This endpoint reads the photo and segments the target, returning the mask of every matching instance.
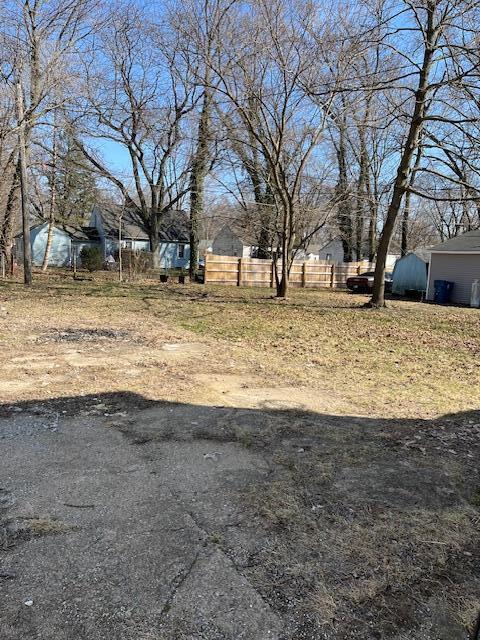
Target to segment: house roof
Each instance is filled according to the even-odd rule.
[[[236,237],[243,244],[241,245],[249,247],[251,246],[255,246],[259,243],[254,237],[254,235],[247,229],[243,227],[236,221],[231,221],[228,223],[223,225],[222,227],[216,235],[214,240],[219,236],[225,232],[229,232]]]
[[[57,222],[52,226],[58,230],[68,234],[73,241],[86,242],[97,242],[100,240],[97,229],[94,227],[64,224]],[[48,221],[42,221],[31,225],[30,230],[40,227],[44,225],[48,225]],[[15,237],[19,237],[23,236],[23,230],[17,233]]]
[[[164,212],[161,227],[159,234],[159,240],[162,242],[170,242],[189,243],[190,237],[190,224],[188,214],[181,210],[172,210]]]
[[[95,227],[66,225],[59,226],[70,235],[73,241],[84,242],[99,242],[100,238],[98,232],[98,231]]]
[[[331,238],[326,242],[318,243],[313,243],[309,245],[309,248],[307,253],[319,253],[330,245],[335,242],[341,242],[341,237],[338,235]]]
[[[103,228],[106,236],[111,237],[118,238],[118,229],[120,215],[122,219],[122,237],[134,240],[148,240],[149,238],[147,231],[140,218],[133,210],[125,208],[119,205],[110,205],[106,206],[97,207],[97,211],[101,216]]]
[[[431,248],[431,252],[451,252],[455,253],[470,252],[476,252],[480,253],[480,230],[473,230],[475,231],[470,231],[456,237],[450,239],[440,244],[436,245]]]
[[[424,262],[429,264],[431,257],[431,248],[426,248],[421,247],[409,252],[406,255],[399,258],[398,262],[404,258],[409,256],[414,255]]]
[[[418,248],[411,253],[413,253],[422,260],[426,263],[429,263],[431,259],[431,249],[429,248]]]
[[[136,212],[130,209],[126,209],[117,205],[111,205],[107,207],[97,207],[102,219],[104,231],[107,236],[117,238],[118,236],[118,226],[120,213],[122,216],[122,237],[134,240],[149,240],[149,236],[144,224]],[[189,221],[188,216],[184,211],[178,210],[170,210],[163,213],[159,238],[160,242],[172,242],[189,243]]]

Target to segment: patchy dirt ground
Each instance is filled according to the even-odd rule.
[[[296,292],[289,303],[276,303],[261,291],[161,287],[147,283],[122,286],[106,282],[71,283],[63,275],[40,283],[27,295],[17,284],[1,287],[0,436],[0,639],[237,640],[368,639],[465,640],[480,607],[479,364],[479,314],[469,309],[437,308],[398,302],[387,311],[371,312],[359,308],[363,298],[325,292]]]
[[[73,281],[70,273],[51,275],[36,274],[36,286],[27,294],[21,284],[0,283],[0,395],[4,401],[130,390],[152,399],[247,407],[304,408],[328,413],[385,417],[430,417],[477,408],[480,395],[480,316],[475,309],[443,307],[396,301],[386,310],[363,310],[365,297],[330,291],[295,290],[288,302],[276,301],[268,290],[221,287],[167,286],[151,282],[119,283],[98,275],[96,280]]]

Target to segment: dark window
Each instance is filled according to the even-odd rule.
[[[178,257],[180,258],[184,258],[185,254],[185,245],[183,244],[179,244],[178,247]]]
[[[332,259],[332,255],[331,253],[327,253],[326,256],[326,261],[331,261]]]
[[[131,240],[126,240],[125,243],[125,248],[128,249],[132,249],[132,247],[133,245]]]

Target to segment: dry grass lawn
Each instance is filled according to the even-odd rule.
[[[93,393],[130,389],[150,398],[242,406],[285,406],[314,409],[330,413],[392,417],[432,417],[447,413],[477,408],[480,395],[480,315],[478,310],[393,301],[386,310],[369,310],[361,308],[367,297],[332,291],[294,290],[288,302],[275,301],[270,290],[195,286],[168,286],[150,282],[119,284],[102,273],[93,280],[73,282],[70,273],[45,276],[38,274],[32,291],[25,290],[20,284],[0,283],[1,314],[0,343],[3,356],[0,371],[0,392],[4,401]],[[68,333],[95,330],[91,335]]]

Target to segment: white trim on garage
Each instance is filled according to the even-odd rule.
[[[430,253],[440,254],[453,255],[451,254],[463,255],[461,254],[479,255],[480,251],[470,251],[458,250],[454,251],[430,250]]]

